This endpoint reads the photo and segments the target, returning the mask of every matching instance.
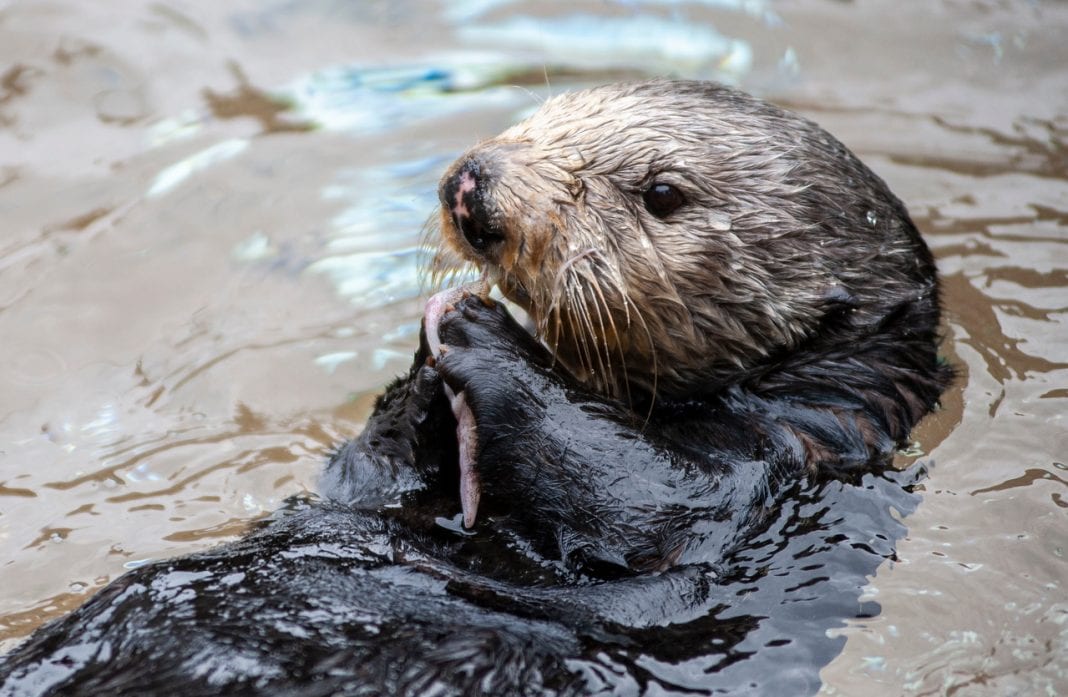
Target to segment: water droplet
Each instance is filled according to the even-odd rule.
[[[709,213],[708,220],[710,227],[714,230],[725,232],[730,230],[732,226],[732,219],[729,213],[722,211],[718,211],[714,210]]]
[[[878,220],[877,214],[873,211],[869,210],[866,215],[866,219],[869,225],[873,226],[873,227],[877,224]]]

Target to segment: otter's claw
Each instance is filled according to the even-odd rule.
[[[480,480],[476,467],[478,444],[476,425],[473,413],[468,406],[463,392],[456,393],[446,384],[444,388],[457,424],[457,437],[459,448],[460,494],[464,528],[472,528],[475,524],[481,492]],[[431,356],[435,359],[446,351],[447,347],[441,342],[439,328],[443,316],[454,309],[458,301],[473,294],[485,297],[487,290],[485,280],[439,292],[428,300],[425,310],[425,329]]]

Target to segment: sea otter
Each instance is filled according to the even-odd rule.
[[[938,289],[933,259],[901,203],[878,178],[838,141],[813,123],[737,91],[701,82],[655,81],[625,87],[612,86],[561,95],[521,123],[467,151],[445,174],[440,185],[442,235],[434,269],[440,276],[472,264],[530,314],[551,352],[585,388],[656,422],[678,421],[677,404],[698,415],[694,436],[681,439],[684,447],[697,447],[699,463],[720,448],[788,470],[854,467],[885,456],[934,404],[950,373],[937,359]],[[742,419],[724,440],[705,444],[699,435],[702,410],[720,415],[711,422],[724,427],[728,415]],[[479,494],[472,489],[478,467],[460,455],[465,520],[472,521]],[[461,422],[469,412],[462,403],[457,412]],[[462,450],[475,437],[460,435]]]
[[[554,97],[524,122],[466,152],[443,176],[438,274],[472,265],[531,316],[536,332],[526,331],[500,302],[455,292],[434,296],[411,371],[386,389],[361,436],[340,448],[324,471],[321,502],[299,503],[244,539],[210,551],[142,567],[120,578],[71,615],[40,630],[0,665],[0,690],[12,693],[543,694],[636,693],[658,688],[816,691],[819,667],[837,650],[825,630],[856,614],[859,589],[902,532],[889,509],[908,510],[914,502],[880,465],[936,401],[952,374],[937,356],[938,288],[933,260],[899,200],[839,142],[811,122],[735,90],[705,82],[654,81],[597,88]]]

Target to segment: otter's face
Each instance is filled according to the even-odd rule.
[[[933,267],[900,202],[847,149],[814,124],[747,95],[711,83],[660,81],[603,87],[555,97],[525,121],[469,150],[444,174],[440,185],[442,242],[433,269],[439,273],[469,264],[480,268],[533,317],[543,339],[578,377],[605,394],[620,397],[634,389],[679,396],[736,380],[808,340],[830,309],[847,305],[857,321],[873,321],[892,299],[933,283]]]

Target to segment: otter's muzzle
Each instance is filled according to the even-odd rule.
[[[444,177],[439,188],[439,196],[442,206],[446,210],[455,226],[476,256],[488,259],[498,245],[504,241],[504,234],[494,222],[493,209],[489,202],[489,184],[479,161],[473,158],[465,161],[453,172]]]

